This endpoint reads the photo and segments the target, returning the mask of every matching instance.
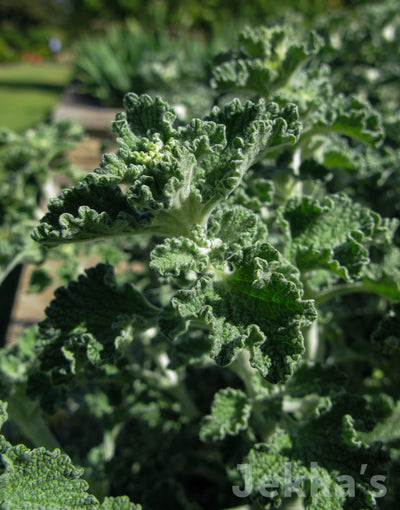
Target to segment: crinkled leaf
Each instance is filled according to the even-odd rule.
[[[323,165],[315,175],[316,178],[320,178],[321,174],[327,174],[329,170],[338,168],[350,172],[356,172],[360,174],[371,160],[370,154],[367,158],[364,153],[360,151],[360,146],[353,147],[351,141],[335,133],[329,133],[329,137],[323,134],[317,134],[307,141],[307,151],[313,154],[317,165]],[[307,169],[309,162],[305,161],[301,166],[300,172],[304,174],[310,174],[313,169],[312,166]],[[329,175],[332,179],[332,174]]]
[[[300,115],[306,118],[326,102],[333,97],[334,93],[330,68],[319,61],[317,65],[313,64],[299,67],[292,75],[289,81],[285,86],[272,91],[272,95],[267,95],[280,104],[286,104],[288,98],[295,103],[299,107]]]
[[[310,33],[307,42],[300,42],[296,41],[291,30],[287,27],[276,26],[271,28],[261,26],[254,28],[246,28],[239,35],[239,49],[218,54],[214,59],[214,66],[212,70],[211,86],[222,92],[237,90],[244,90],[268,97],[274,89],[284,86],[295,70],[306,62],[311,56],[317,52],[321,44],[321,39],[314,32]]]
[[[342,393],[329,398],[326,407],[319,407],[309,420],[292,421],[287,433],[278,428],[268,443],[256,445],[245,460],[242,471],[246,487],[252,488],[251,497],[257,501],[267,503],[266,508],[273,508],[285,502],[294,504],[297,489],[305,508],[336,509],[348,508],[361,509],[376,509],[376,496],[380,492],[369,483],[372,475],[388,476],[388,455],[379,443],[368,444],[359,440],[359,431],[370,431],[374,425],[372,414],[366,407],[366,401],[361,397]],[[349,485],[349,475],[352,481]]]
[[[36,357],[34,350],[34,345],[38,338],[38,334],[37,327],[31,327],[26,329],[15,344],[5,346],[0,349],[0,398],[6,400],[11,390],[16,384],[25,383],[30,369],[34,364]]]
[[[267,228],[258,215],[243,206],[232,206],[221,205],[210,217],[207,234],[210,237],[221,240],[223,244],[228,251],[234,251],[239,250],[243,247],[252,245],[257,241],[265,241],[267,237]]]
[[[358,435],[361,440],[369,442],[378,441],[390,447],[392,445],[396,448],[398,448],[400,444],[400,403],[399,400],[391,410],[389,416],[385,416],[385,419],[377,424],[372,431],[366,432],[359,432]]]
[[[334,272],[347,281],[353,281],[361,277],[363,271],[371,262],[371,249],[388,249],[394,231],[397,226],[396,220],[384,220],[377,214],[365,207],[353,202],[350,198],[343,194],[326,196],[321,202],[309,197],[292,199],[279,213],[281,223],[284,228],[288,241],[284,253],[291,260],[304,272],[316,269],[326,269]]]
[[[184,237],[167,239],[153,250],[151,254],[151,267],[158,270],[161,275],[178,275],[184,271],[192,270],[198,274],[202,274],[213,266],[223,268],[226,264],[225,259],[230,257],[234,253],[237,258],[243,247],[252,245],[257,241],[264,241],[267,235],[267,228],[258,216],[244,207],[236,205],[228,206],[221,204],[211,215],[206,229],[200,226],[194,229],[191,234],[195,240]]]
[[[85,182],[75,188],[63,190],[49,205],[49,211],[43,218],[43,222],[34,232],[34,239],[40,241],[47,239],[46,244],[56,244],[68,242],[76,242],[131,234],[141,228],[141,223],[144,219],[144,215],[140,216],[135,207],[131,205],[126,195],[125,196],[117,186],[108,187],[92,182]]]
[[[132,285],[127,283],[120,285],[116,283],[112,266],[99,263],[96,267],[86,270],[86,275],[81,275],[77,281],[73,281],[66,287],[61,287],[55,291],[55,298],[46,310],[47,318],[40,323],[41,339],[38,343],[40,349],[39,354],[42,369],[61,374],[89,373],[91,369],[112,363],[122,356],[125,348],[133,341],[135,334],[148,328],[156,322],[159,310],[148,302],[140,292]]]
[[[353,95],[338,94],[334,91],[330,69],[321,64],[317,69],[298,70],[284,89],[280,89],[274,94],[263,94],[264,97],[285,105],[288,99],[298,105],[301,117],[308,119],[305,123],[302,144],[307,137],[307,144],[310,145],[309,136],[329,134],[329,140],[325,139],[324,145],[319,152],[320,162],[331,166],[336,161],[343,160],[346,165],[351,164],[351,160],[356,158],[355,153],[348,145],[343,143],[341,136],[331,136],[336,134],[348,137],[361,142],[372,147],[378,147],[382,142],[385,135],[382,116],[366,99]],[[342,156],[339,152],[344,149]]]
[[[210,440],[221,440],[227,435],[236,435],[242,430],[247,429],[249,419],[251,412],[251,405],[247,396],[243,391],[231,388],[226,388],[217,392],[214,397],[211,407],[211,413],[203,418],[200,430],[200,437],[203,441]]]
[[[83,469],[74,467],[70,458],[59,450],[49,451],[42,447],[30,450],[24,445],[13,446],[0,434],[0,507],[5,510],[39,510],[43,509],[54,510],[73,510],[77,509],[100,510],[141,510],[141,505],[133,505],[126,496],[106,498],[101,506],[96,498],[87,492],[89,487],[86,481],[82,480]],[[6,403],[0,401],[0,428],[7,420]]]
[[[62,508],[66,510],[72,510],[78,508],[95,510],[100,507],[95,497],[87,493],[88,485],[81,477],[84,471],[75,467],[68,456],[55,449],[52,453],[44,448],[29,449],[23,445],[12,446],[1,434],[0,439],[0,507],[5,510],[23,509],[30,510],[37,510],[44,508],[51,510],[58,510]],[[4,403],[0,402],[1,425],[8,419]]]
[[[379,146],[383,140],[384,136],[384,132],[381,115],[371,106],[369,102],[355,96],[346,96],[340,94],[332,97],[329,101],[324,102],[311,113],[309,120],[310,129],[305,129],[305,136],[326,132],[333,132],[353,138],[373,147]]]
[[[394,244],[382,243],[381,245],[373,244],[373,256],[370,264],[364,267],[363,274],[363,285],[365,290],[383,296],[390,301],[400,301],[400,249]],[[392,224],[397,225],[395,218]]]
[[[197,272],[202,272],[207,267],[208,261],[208,257],[195,242],[187,238],[184,237],[180,238],[167,238],[164,243],[156,247],[151,254],[151,267],[158,270],[161,275],[179,275],[182,271],[193,270]]]
[[[327,65],[320,65],[315,68],[305,68],[304,63],[317,53],[321,45],[321,39],[312,31],[307,41],[299,44],[288,28],[277,26],[270,28],[261,26],[243,31],[240,37],[239,49],[219,54],[214,59],[212,86],[222,92],[234,91],[257,95],[276,102],[281,105],[286,104],[289,100],[297,104],[302,116],[307,119],[302,143],[312,135],[328,133],[337,133],[360,141],[375,148],[383,141],[384,133],[381,115],[371,105],[368,101],[359,97],[335,93],[332,84],[331,72]],[[337,139],[337,148],[331,140],[327,147],[326,162],[332,165],[334,160],[340,158],[341,139]],[[346,164],[353,158],[352,151],[347,150]]]
[[[297,503],[298,497],[302,502],[302,508],[324,510],[342,510],[345,499],[344,492],[334,477],[335,473],[331,473],[321,465],[311,465],[292,458],[291,452],[291,444],[290,437],[281,429],[277,429],[273,436],[268,444],[261,443],[252,448],[241,467],[242,475],[244,479],[244,487],[251,491],[250,495],[252,500],[259,502],[265,510],[285,506],[289,508]]]
[[[43,249],[30,239],[32,224],[36,222],[39,209],[39,201],[49,193],[52,175],[55,170],[63,171],[67,175],[70,170],[69,163],[64,153],[75,145],[75,142],[82,138],[82,129],[79,125],[69,121],[63,121],[50,124],[40,124],[20,134],[15,133],[5,128],[0,128],[0,222],[1,226],[0,237],[0,284],[17,264],[29,262],[38,263],[42,261],[44,257]]]
[[[178,291],[172,301],[173,305],[182,317],[188,320],[195,319],[203,320],[209,328],[212,342],[211,357],[220,365],[227,365],[233,361],[240,350],[246,347],[251,353],[251,364],[259,370],[266,379],[275,383],[289,378],[294,368],[304,351],[301,327],[310,323],[315,317],[315,310],[311,301],[302,301],[302,292],[295,268],[279,256],[279,252],[267,243],[258,243],[254,246],[244,248],[236,262],[233,256],[230,261],[233,269],[217,273],[217,278],[207,275],[201,277],[192,289]]]
[[[0,132],[1,169],[2,165],[11,173],[17,173],[26,177],[33,176],[43,184],[43,179],[47,179],[50,170],[59,167],[65,166],[65,160],[61,157],[67,151],[73,148],[76,142],[81,140],[83,136],[83,129],[78,123],[70,121],[61,121],[48,124],[41,123],[34,127],[20,134],[14,132],[3,127]],[[15,179],[15,174],[13,178],[10,174],[9,179]]]
[[[125,99],[126,112],[119,115],[114,125],[118,136],[119,150],[114,154],[103,155],[100,167],[86,176],[78,187],[63,191],[49,206],[49,210],[34,234],[35,239],[49,245],[117,235],[135,234],[147,231],[164,235],[186,235],[195,224],[204,224],[210,213],[220,201],[226,199],[239,184],[248,168],[265,152],[281,144],[296,142],[301,131],[296,105],[288,105],[281,110],[276,103],[265,104],[262,99],[256,103],[249,101],[243,104],[237,98],[222,109],[215,107],[205,120],[194,119],[185,126],[178,127],[173,109],[159,98],[153,99],[146,95],[128,94]]]
[[[389,456],[380,443],[368,444],[359,440],[359,431],[364,432],[371,431],[376,423],[372,413],[366,405],[365,399],[359,396],[342,393],[329,398],[326,406],[319,407],[311,419],[298,424],[292,438],[293,443],[292,456],[306,464],[315,462],[330,472],[335,472],[342,475],[351,473],[355,481],[355,508],[374,508],[375,502],[374,497],[377,492],[369,483],[370,476],[378,474],[387,477]],[[367,465],[369,477],[364,474],[361,467]]]
[[[51,510],[85,508],[94,510],[99,507],[97,500],[91,495],[87,493],[88,485],[84,480],[80,480],[84,470],[75,468],[69,458],[58,450],[50,452],[42,448],[31,450],[22,445],[13,447],[2,440],[0,459],[3,469],[0,479],[0,507],[6,510],[16,509],[37,510],[42,507]]]

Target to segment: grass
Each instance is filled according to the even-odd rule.
[[[72,74],[72,68],[70,64],[53,62],[45,62],[40,64],[22,63],[0,66],[0,125],[19,132],[31,127],[39,122],[49,120],[50,113],[60,99],[64,88],[70,81]]]

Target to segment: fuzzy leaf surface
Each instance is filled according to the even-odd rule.
[[[343,194],[326,196],[321,202],[311,198],[293,199],[279,212],[280,221],[286,234],[287,242],[284,252],[286,256],[296,264],[302,272],[318,269],[325,269],[335,273],[346,281],[351,282],[361,279],[363,275],[368,273],[369,280],[379,282],[382,278],[376,270],[374,275],[368,270],[372,260],[373,252],[387,253],[389,260],[395,248],[391,244],[392,237],[398,224],[397,220],[382,219],[379,215],[367,208],[353,202],[350,198]],[[394,274],[396,268],[392,271],[383,258],[382,269],[386,268]]]
[[[292,422],[288,432],[278,428],[268,443],[256,444],[244,461],[251,468],[244,472],[244,480],[248,487],[253,486],[251,497],[256,501],[267,503],[264,508],[273,508],[286,501],[290,503],[290,496],[295,500],[297,495],[301,497],[305,508],[320,509],[331,508],[337,510],[344,508],[365,509],[376,508],[376,497],[379,492],[369,482],[371,474],[380,474],[387,480],[389,458],[380,443],[367,444],[359,439],[360,433],[372,430],[375,424],[371,413],[366,406],[366,400],[343,392],[327,399],[327,405],[318,407],[310,418]],[[342,478],[348,473],[352,473],[351,490],[347,478]],[[363,472],[362,465],[368,469],[369,476]]]
[[[246,394],[241,390],[230,388],[226,388],[217,392],[213,400],[211,407],[211,413],[203,418],[200,431],[200,437],[203,441],[210,440],[222,440],[227,435],[236,435],[242,430],[246,430],[251,411],[251,405]]]
[[[267,228],[258,216],[244,207],[236,205],[232,206],[221,204],[214,210],[209,219],[207,228],[197,227],[191,233],[193,239],[183,237],[166,239],[152,251],[150,266],[158,271],[162,275],[178,275],[184,271],[192,270],[201,275],[213,267],[225,270],[226,262],[235,252],[237,258],[244,247],[251,246],[258,241],[264,242],[267,235]]]
[[[15,510],[19,509],[36,510],[43,508],[54,510],[62,508],[66,510],[72,510],[77,508],[95,510],[99,508],[99,504],[96,498],[88,493],[88,484],[81,477],[84,471],[75,467],[68,456],[55,449],[52,453],[44,448],[29,449],[23,445],[13,446],[0,434],[0,507],[5,510]],[[0,402],[0,415],[2,424],[8,419],[4,403]]]
[[[367,443],[359,440],[359,432],[369,432],[375,427],[375,420],[372,413],[368,408],[365,399],[357,395],[352,395],[344,392],[328,398],[326,405],[317,408],[313,416],[299,424],[292,437],[293,444],[292,455],[306,464],[316,462],[330,473],[342,474],[351,473],[355,481],[355,498],[351,500],[354,508],[375,508],[375,496],[378,492],[369,483],[369,477],[364,475],[361,469],[362,465],[368,465],[368,473],[383,475],[387,480],[389,456],[380,443]]]
[[[317,52],[321,44],[321,39],[314,32],[310,33],[306,42],[297,42],[288,27],[277,26],[270,28],[263,26],[253,28],[246,28],[239,35],[238,48],[218,55],[213,59],[215,63],[212,73],[211,85],[221,92],[236,90],[245,90],[249,92],[255,92],[266,97],[275,89],[284,86],[295,70],[306,62],[311,56]]]
[[[48,245],[121,235],[129,235],[148,232],[171,236],[186,235],[195,224],[204,224],[217,204],[228,197],[239,184],[247,170],[262,154],[282,144],[293,143],[298,140],[301,130],[296,105],[289,104],[282,109],[275,103],[267,104],[263,101],[242,103],[236,99],[221,109],[215,107],[206,119],[194,119],[185,126],[179,126],[173,109],[159,98],[154,99],[147,95],[127,94],[124,103],[126,112],[119,114],[114,124],[119,148],[116,153],[104,155],[99,168],[86,176],[78,187],[65,190],[49,204],[49,211],[33,234],[36,240]]]
[[[86,275],[81,275],[77,281],[73,281],[66,287],[61,287],[55,291],[55,298],[46,310],[47,318],[40,323],[41,340],[39,341],[41,368],[62,375],[83,373],[88,374],[91,370],[111,364],[122,356],[125,348],[133,341],[135,334],[146,329],[157,320],[159,310],[149,303],[133,285],[126,283],[120,286],[116,283],[112,266],[99,263],[96,267],[86,270]]]
[[[373,147],[378,147],[382,142],[384,138],[384,132],[381,115],[366,101],[355,96],[346,96],[340,94],[329,98],[330,100],[320,105],[311,115],[309,120],[311,129],[306,132],[308,136],[315,134],[326,132],[334,132],[355,139]]]
[[[275,383],[289,378],[293,371],[294,366],[304,352],[303,339],[300,328],[314,319],[316,314],[312,301],[302,300],[302,292],[295,268],[289,263],[280,257],[279,252],[267,243],[260,243],[244,248],[237,254],[237,261],[232,254],[230,261],[231,268],[224,272],[216,270],[216,279],[211,272],[202,276],[191,289],[178,291],[172,301],[173,306],[185,320],[203,320],[209,329],[212,343],[211,356],[218,364],[223,366],[231,363],[241,349],[246,348],[250,351],[252,366],[258,369],[267,380]]]
[[[292,444],[289,436],[281,429],[277,429],[269,444],[262,443],[255,445],[244,460],[244,465],[250,466],[249,470],[243,472],[245,487],[252,487],[251,499],[259,503],[261,508],[270,509],[285,505],[296,504],[297,497],[301,497],[303,508],[309,510],[313,509],[324,510],[342,510],[345,499],[341,488],[328,470],[321,466],[312,467],[292,458],[291,453]]]

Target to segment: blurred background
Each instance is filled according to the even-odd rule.
[[[355,8],[364,2],[353,0],[284,0],[276,1],[256,0],[249,2],[237,0],[156,0],[146,2],[131,0],[0,0],[0,126],[6,126],[19,132],[41,121],[49,120],[51,111],[60,99],[64,88],[72,82],[81,84],[80,89],[103,105],[120,107],[123,93],[130,89],[140,93],[170,86],[187,78],[205,80],[206,64],[211,54],[228,47],[235,38],[241,26],[280,21],[302,17],[304,23],[311,26],[316,18],[326,13]]]

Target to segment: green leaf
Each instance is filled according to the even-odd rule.
[[[191,233],[193,240],[186,237],[167,239],[152,251],[150,266],[159,271],[161,275],[173,275],[178,276],[182,272],[191,270],[200,275],[213,268],[225,268],[226,260],[234,253],[237,258],[243,247],[252,245],[257,241],[264,241],[267,235],[267,228],[257,215],[242,206],[221,204],[216,209],[211,215],[206,229],[202,227],[194,228]]]
[[[84,182],[75,188],[63,190],[58,196],[50,202],[49,211],[43,218],[43,222],[34,232],[33,237],[37,242],[46,240],[45,244],[52,245],[69,242],[78,242],[93,239],[100,239],[115,236],[128,235],[140,228],[141,218],[118,187],[107,187],[88,182]]]
[[[20,134],[12,132],[6,128],[1,128],[0,135],[0,140],[1,162],[0,169],[4,166],[10,173],[14,172],[14,176],[9,175],[8,179],[14,179],[17,172],[25,177],[35,177],[43,185],[43,179],[47,179],[51,170],[65,166],[65,160],[59,159],[67,151],[73,148],[83,137],[83,132],[82,128],[78,123],[70,121],[61,121],[48,124],[41,123],[30,129]]]
[[[217,392],[214,397],[211,407],[211,414],[204,417],[201,424],[200,433],[200,438],[204,441],[210,440],[215,441],[223,439],[228,435],[236,435],[241,431],[247,429],[249,419],[251,412],[251,405],[246,394],[240,390],[230,388],[226,388]]]
[[[315,461],[329,472],[344,475],[351,475],[355,483],[355,491],[354,508],[374,508],[376,491],[369,481],[372,475],[381,475],[387,478],[389,465],[389,456],[380,443],[369,444],[359,440],[359,432],[370,432],[376,424],[372,413],[367,407],[365,398],[343,392],[328,398],[327,405],[318,407],[311,419],[299,423],[293,428],[292,437],[293,444],[292,453],[293,457],[307,464]]]
[[[42,370],[61,375],[84,374],[88,376],[92,370],[111,364],[123,356],[126,348],[134,341],[135,335],[155,324],[158,317],[159,310],[148,302],[142,294],[132,285],[127,283],[120,285],[116,283],[112,266],[105,264],[99,264],[94,268],[88,269],[85,276],[81,275],[77,281],[73,281],[66,287],[61,287],[55,291],[55,298],[46,310],[47,318],[40,323],[41,338],[38,345]]]
[[[74,510],[78,509],[99,510],[141,510],[141,505],[133,505],[126,496],[106,498],[101,506],[96,498],[87,492],[89,487],[86,481],[82,480],[83,469],[75,467],[69,457],[58,449],[49,451],[42,447],[30,449],[23,445],[13,446],[0,434],[0,507],[5,510],[39,510],[43,509],[54,510]],[[0,428],[7,420],[6,403],[0,401]]]
[[[2,428],[2,427],[7,420],[8,419],[7,410],[7,403],[2,401],[0,401],[0,428]]]
[[[277,429],[273,436],[268,444],[261,443],[252,448],[241,467],[246,490],[251,492],[251,499],[259,502],[262,508],[270,509],[279,507],[312,509],[327,510],[342,510],[345,500],[342,489],[330,472],[320,465],[308,465],[291,457],[291,439],[282,429]]]
[[[300,363],[291,379],[288,382],[285,388],[286,392],[293,397],[298,398],[304,397],[312,393],[322,396],[333,394],[343,391],[343,388],[347,386],[348,380],[347,375],[336,367],[304,361]]]
[[[372,250],[388,250],[398,220],[384,220],[377,214],[365,207],[353,202],[350,198],[343,194],[326,196],[322,202],[308,197],[291,199],[286,206],[279,211],[278,216],[280,222],[284,229],[288,241],[284,251],[285,255],[297,265],[302,272],[311,271],[317,269],[325,269],[335,273],[346,281],[351,282],[360,278],[371,262]]]
[[[15,344],[5,346],[0,349],[0,398],[6,400],[11,390],[18,384],[24,384],[32,367],[34,366],[36,359],[36,355],[34,351],[34,345],[38,338],[38,328],[36,327],[27,328]]]
[[[355,96],[346,96],[342,94],[331,97],[329,101],[325,101],[317,108],[312,113],[309,118],[310,128],[305,130],[304,136],[308,137],[315,134],[327,132],[333,132],[350,137],[373,147],[378,147],[382,142],[384,138],[384,132],[381,115],[374,109],[368,101]]]
[[[276,508],[281,504],[289,507],[294,504],[308,509],[321,508],[341,509],[346,507],[357,509],[375,509],[378,492],[370,482],[371,476],[382,475],[388,484],[389,457],[380,443],[367,444],[359,439],[368,431],[371,431],[375,423],[371,413],[366,406],[366,401],[361,397],[342,392],[327,399],[325,406],[320,405],[309,419],[293,419],[289,415],[285,421],[286,431],[278,427],[267,443],[256,444],[251,450],[241,466],[245,487],[253,500],[263,504],[262,508]]]
[[[116,153],[103,155],[100,167],[86,176],[78,187],[66,190],[50,203],[48,212],[34,233],[34,239],[48,245],[121,235],[131,235],[146,232],[170,236],[188,235],[194,225],[206,223],[210,214],[219,202],[225,200],[240,183],[247,170],[262,154],[282,144],[297,142],[301,128],[296,105],[288,105],[281,110],[276,103],[267,104],[262,100],[256,103],[234,100],[222,109],[214,108],[210,116],[203,120],[195,119],[185,126],[178,127],[173,110],[159,98],[153,99],[146,95],[128,94],[125,99],[126,112],[119,115],[115,123],[119,147]]]
[[[23,445],[13,446],[6,441],[4,436],[0,435],[0,508],[7,510],[21,509],[32,510],[38,510],[44,508],[51,510],[58,510],[62,508],[66,510],[72,510],[78,508],[95,510],[100,507],[95,497],[87,493],[88,485],[85,481],[80,479],[84,470],[76,468],[72,463],[69,457],[56,448],[52,453],[44,448],[29,449]],[[4,403],[0,402],[1,415],[1,425],[5,422],[7,418]]]
[[[315,174],[316,179],[322,175],[325,178],[330,177],[332,180],[333,174],[329,173],[329,169],[339,169],[344,170],[349,173],[357,172],[358,176],[364,170],[367,164],[371,162],[371,153],[367,158],[360,149],[360,146],[353,147],[352,142],[336,133],[329,133],[329,135],[321,134],[317,134],[307,141],[307,153],[312,153],[317,163],[313,163],[317,166]],[[309,174],[313,175],[313,167],[309,160],[301,164],[300,172],[301,176]],[[306,170],[309,164],[311,172]],[[317,167],[323,165],[321,169]]]
[[[229,252],[232,251],[237,251],[246,246],[251,246],[258,241],[264,242],[267,237],[267,228],[260,217],[245,207],[234,205],[229,205],[222,204],[210,217],[208,225],[207,235],[212,238],[222,241],[225,250]]]
[[[267,243],[257,243],[253,246],[244,248],[238,255],[236,261],[233,254],[225,271],[217,270],[214,279],[211,273],[200,278],[192,289],[178,291],[172,301],[174,307],[185,320],[202,320],[208,326],[212,343],[211,356],[218,364],[223,366],[231,363],[241,349],[246,348],[250,351],[252,366],[258,369],[266,379],[274,383],[288,379],[293,372],[294,366],[304,352],[303,340],[301,327],[310,323],[315,317],[315,310],[311,301],[302,301],[302,292],[295,268],[286,261],[280,258],[279,252]]]
[[[99,508],[97,500],[91,495],[87,493],[88,487],[87,483],[79,478],[84,474],[82,469],[75,468],[69,458],[58,450],[49,452],[42,448],[31,450],[22,445],[13,447],[3,440],[0,448],[3,471],[0,477],[0,506],[6,510],[16,509],[37,510],[42,507],[51,510],[65,509],[72,510],[77,508],[88,509],[94,509]]]
[[[82,138],[82,129],[78,124],[68,121],[49,124],[40,124],[20,134],[15,133],[5,128],[0,128],[0,222],[1,226],[0,239],[0,284],[13,268],[22,263],[38,263],[43,261],[44,255],[43,248],[34,243],[30,237],[32,227],[36,222],[40,210],[39,202],[48,194],[54,171],[63,171],[67,177],[70,171],[69,163],[65,156],[65,152],[73,148],[76,142]]]
[[[116,497],[106,497],[100,507],[100,510],[142,510],[141,505],[137,505],[130,502],[129,498],[125,496],[120,496]]]
[[[172,343],[169,344],[167,352],[170,359],[169,368],[174,369],[188,365],[195,365],[203,366],[209,362],[209,355],[212,344],[207,332],[202,329],[191,328],[176,338],[174,338],[173,331],[167,331],[164,325],[163,333],[173,339]],[[175,312],[176,319],[177,321],[182,320],[182,318]]]
[[[276,26],[271,28],[261,26],[254,28],[247,27],[239,34],[239,45],[238,49],[219,54],[214,57],[214,66],[212,70],[211,86],[222,92],[244,90],[258,93],[265,97],[269,96],[273,90],[285,85],[297,68],[301,67],[314,54],[318,51],[322,41],[315,32],[311,32],[305,42],[298,42],[289,27]]]
[[[165,240],[163,244],[159,245],[152,251],[150,267],[158,270],[161,275],[178,275],[183,271],[193,270],[199,273],[205,270],[208,264],[208,257],[195,242],[187,238],[184,237],[180,238],[169,238]]]
[[[358,432],[358,437],[363,441],[370,442],[378,441],[390,447],[392,445],[398,448],[400,441],[400,402],[397,402],[389,416],[385,416],[385,419],[377,424],[372,431],[364,432]]]

